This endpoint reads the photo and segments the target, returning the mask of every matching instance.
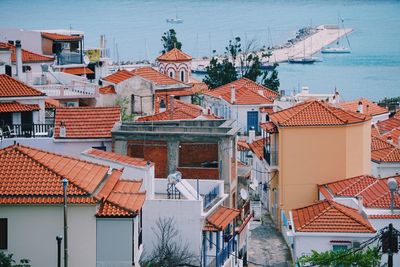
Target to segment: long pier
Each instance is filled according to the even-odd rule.
[[[293,44],[287,44],[278,48],[272,50],[272,55],[268,63],[276,63],[287,62],[289,58],[298,58],[309,57],[321,51],[321,49],[337,41],[346,35],[351,33],[354,29],[348,28],[343,29],[335,25],[321,25],[316,27],[314,33],[309,35],[303,39]],[[192,59],[192,70],[196,70],[202,67],[206,67],[209,63],[210,59],[198,58]]]

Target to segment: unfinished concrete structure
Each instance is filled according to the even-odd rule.
[[[171,173],[177,170],[181,172],[184,178],[189,179],[199,179],[224,180],[224,191],[230,196],[225,204],[231,207],[236,207],[237,189],[237,176],[236,151],[237,135],[239,128],[233,126],[234,121],[218,120],[182,120],[180,121],[136,122],[124,122],[121,124],[116,124],[112,131],[113,145],[113,150],[117,153],[151,161],[155,163],[155,178],[165,178]]]

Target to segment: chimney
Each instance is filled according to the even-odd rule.
[[[236,101],[236,90],[234,86],[232,84],[231,89],[231,104],[235,103]]]
[[[391,144],[393,144],[393,140],[391,136],[389,135],[388,134],[387,139],[386,141]]]
[[[255,140],[255,132],[254,127],[251,127],[248,133],[248,141],[249,145],[251,143]]]
[[[16,65],[17,77],[20,81],[22,78],[22,72],[23,74],[22,67],[22,51],[21,42],[20,40],[16,40],[15,44],[16,50]]]
[[[335,91],[335,93],[333,97],[333,104],[336,108],[338,105],[340,100],[339,99],[339,92],[337,91]]]
[[[172,121],[173,117],[174,108],[174,104],[175,98],[174,100],[174,95],[170,95],[169,98],[170,96],[170,102],[169,100],[170,104],[169,102],[170,107],[169,112],[170,110],[170,118]]]
[[[359,101],[358,103],[357,112],[359,113],[363,113],[363,106],[362,101]]]
[[[65,125],[63,121],[61,121],[60,124],[60,132],[59,134],[60,138],[66,138],[66,129]]]

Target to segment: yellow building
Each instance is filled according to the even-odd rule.
[[[270,213],[276,222],[278,227],[286,223],[285,215],[290,210],[312,204],[319,199],[317,185],[363,174],[369,174],[371,169],[371,154],[370,150],[371,138],[370,116],[345,110],[317,100],[311,100],[281,111],[271,114],[269,123],[261,124],[265,141],[263,156],[268,174],[269,205]]]

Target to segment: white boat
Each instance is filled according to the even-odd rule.
[[[312,64],[318,61],[318,59],[313,57],[304,57],[298,58],[290,57],[292,58],[288,58],[288,62],[294,64]]]
[[[345,47],[326,47],[321,50],[321,53],[351,53],[351,50],[349,48]]]
[[[179,18],[178,17],[177,15],[175,18],[167,18],[166,21],[168,23],[175,24],[179,24],[183,23],[183,19]]]

